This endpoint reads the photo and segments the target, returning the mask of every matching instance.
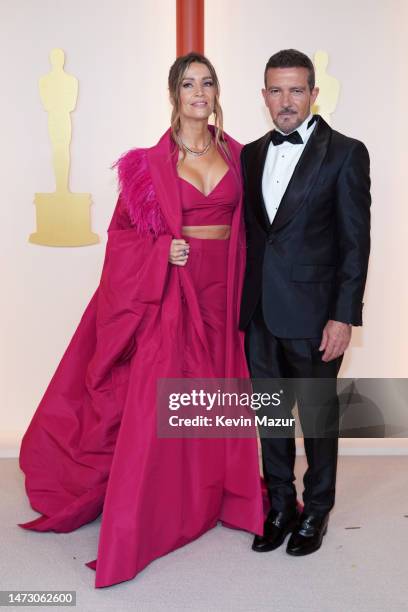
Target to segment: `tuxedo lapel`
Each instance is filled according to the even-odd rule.
[[[297,164],[282,199],[277,212],[269,230],[275,231],[279,229],[289,221],[299,211],[317,178],[331,138],[332,131],[330,127],[321,116],[318,116],[317,124],[307,143]],[[261,185],[262,178],[262,174],[259,181]]]
[[[268,231],[270,224],[266,209],[262,191],[262,178],[268,149],[270,142],[270,132],[268,132],[259,142],[252,157],[248,161],[248,170],[247,174],[248,180],[248,200],[258,222],[265,231]]]

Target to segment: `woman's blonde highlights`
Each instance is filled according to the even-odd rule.
[[[204,55],[194,52],[192,52],[176,59],[169,71],[168,83],[170,98],[172,104],[171,125],[171,131],[172,137],[179,149],[183,151],[183,157],[186,153],[181,141],[179,134],[181,124],[179,108],[180,104],[180,90],[183,78],[186,71],[190,65],[195,62],[203,64],[208,68],[215,87],[215,96],[213,113],[214,117],[215,138],[215,142],[217,149],[220,145],[229,157],[228,149],[223,130],[223,112],[219,101],[220,89],[218,78],[214,68],[210,61]]]

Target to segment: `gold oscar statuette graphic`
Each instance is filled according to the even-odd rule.
[[[37,231],[29,235],[29,242],[37,244],[52,246],[80,246],[94,244],[99,242],[99,236],[91,231],[90,215],[91,195],[87,193],[72,193],[69,189],[70,152],[71,132],[71,119],[70,114],[75,108],[78,92],[78,80],[73,76],[66,73],[63,68],[65,59],[64,51],[60,49],[53,49],[50,54],[50,59],[52,70],[39,80],[39,87],[42,103],[48,115],[48,128],[52,151],[52,157],[56,188],[53,193],[36,193],[34,201],[36,208],[36,225]]]
[[[319,93],[315,104],[313,107],[313,112],[319,114],[331,125],[331,116],[335,111],[337,106],[340,90],[340,83],[335,77],[328,75],[326,72],[329,60],[327,51],[317,51],[314,56],[314,63],[316,75],[316,86],[319,87]]]

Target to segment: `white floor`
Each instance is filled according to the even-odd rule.
[[[286,554],[284,545],[271,553],[259,554],[250,550],[252,535],[219,526],[196,541],[154,562],[134,579],[114,586],[101,589],[94,589],[94,572],[83,564],[96,557],[100,519],[69,534],[37,533],[24,530],[15,524],[38,516],[30,508],[24,491],[23,478],[16,459],[0,459],[1,494],[0,511],[0,590],[76,590],[77,611],[131,610],[154,612],[164,610],[215,611],[334,612],[408,612],[408,457],[363,457],[339,456],[337,500],[321,550],[307,557],[293,558]],[[305,457],[297,457],[297,485],[301,494]]]

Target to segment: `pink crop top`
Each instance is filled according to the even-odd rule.
[[[239,201],[240,193],[239,187],[230,166],[226,173],[209,194],[205,195],[197,188],[185,179],[178,177],[182,205],[183,221],[183,226],[225,225],[231,225],[233,212]]]

